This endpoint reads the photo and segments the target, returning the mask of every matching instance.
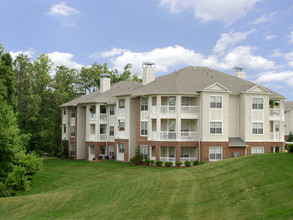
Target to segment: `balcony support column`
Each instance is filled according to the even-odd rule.
[[[159,161],[160,159],[160,145],[158,144],[154,146],[156,147],[156,161]]]
[[[157,131],[157,140],[160,140],[161,124],[160,112],[161,104],[161,96],[157,96],[157,115],[156,113],[157,117],[157,125],[156,123],[157,129],[156,127]]]
[[[176,115],[176,140],[180,140],[181,138],[181,96],[176,96],[176,112],[177,110]]]
[[[181,156],[181,147],[178,143],[175,147],[176,149],[175,148],[176,152],[176,162],[180,162]]]

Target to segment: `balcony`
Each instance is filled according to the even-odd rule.
[[[125,108],[119,108],[118,111],[118,115],[125,115]]]
[[[107,134],[100,134],[100,140],[107,140]]]
[[[161,114],[176,114],[176,106],[161,106],[160,111]]]
[[[280,109],[272,108],[269,109],[269,114],[270,120],[281,120],[281,113]]]
[[[105,114],[100,114],[100,123],[107,123],[107,115]]]
[[[198,132],[192,132],[186,131],[188,132],[182,131],[181,132],[181,140],[188,140],[192,141],[193,139],[193,141],[198,140]]]
[[[181,106],[181,113],[188,114],[194,114],[198,113],[198,108],[199,110],[198,106]]]
[[[274,141],[283,141],[283,135],[279,132],[270,132],[269,135],[269,140]]]
[[[89,121],[91,122],[95,122],[96,116],[96,114],[94,113],[90,113]]]
[[[176,140],[176,132],[170,131],[162,131],[161,130],[160,135],[161,140]]]
[[[180,161],[184,164],[185,161],[191,161],[198,160],[198,158],[196,157],[180,157]]]
[[[172,162],[174,167],[176,160],[176,158],[174,157],[160,157],[160,160],[164,162],[164,163],[167,162]]]
[[[157,132],[155,131],[151,131],[149,135],[149,140],[156,140],[157,138]]]

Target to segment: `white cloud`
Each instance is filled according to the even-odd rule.
[[[293,86],[293,71],[289,71],[277,72],[272,71],[268,72],[265,72],[260,74],[258,78],[255,80],[258,82],[263,82],[267,83],[272,82],[284,82],[288,84],[289,86]]]
[[[291,52],[285,53],[281,52],[280,48],[273,50],[273,54],[269,56],[272,57],[281,57],[285,58],[288,62],[288,66],[293,67],[293,51]]]
[[[267,35],[269,36],[265,36],[265,40],[268,41],[275,39],[275,38],[279,36],[277,35]]]
[[[256,3],[262,0],[220,0],[222,1],[216,0],[160,0],[160,6],[167,7],[171,13],[178,13],[190,9],[194,12],[194,17],[202,19],[204,21],[213,21],[218,20],[223,21],[227,23],[233,22],[245,16],[249,10],[253,8]]]
[[[53,69],[57,68],[55,67],[63,65],[69,68],[80,68],[84,65],[78,63],[74,61],[74,55],[70,53],[58,52],[52,52],[47,54],[52,61],[54,62]]]
[[[223,33],[222,32],[221,37],[217,42],[213,50],[216,53],[220,53],[226,50],[229,46],[233,46],[239,42],[245,40],[249,34],[253,33],[255,30],[253,29],[247,32],[235,32],[231,31],[230,33]]]
[[[178,45],[161,48],[157,48],[150,51],[144,52],[135,52],[128,50],[124,49],[120,49],[122,53],[114,56],[109,60],[113,67],[121,71],[127,63],[132,63],[132,71],[137,72],[141,72],[141,67],[142,63],[148,61],[152,61],[156,63],[156,70],[159,72],[168,72],[170,68],[173,68],[179,66],[186,66],[190,65],[195,66],[205,66],[214,68],[222,70],[231,70],[235,66],[242,66],[252,70],[259,70],[263,71],[276,68],[274,61],[269,60],[263,57],[254,55],[254,48],[247,46],[240,46],[230,50],[227,54],[222,56],[213,54],[206,56],[193,50],[188,49]]]
[[[31,58],[33,57],[36,51],[37,50],[31,49],[24,51],[21,50],[13,52],[15,51],[11,51],[9,52],[12,58],[15,59],[18,55],[22,54],[27,56]]]
[[[129,51],[125,49],[113,48],[111,50],[102,52],[100,53],[97,52],[90,55],[89,58],[97,59],[101,57],[108,58],[106,57],[111,57],[122,54],[124,52]]]
[[[292,31],[289,36],[289,43],[293,43],[293,31]]]
[[[57,16],[69,16],[74,15],[79,13],[79,11],[77,9],[69,7],[66,2],[60,2],[59,4],[55,4],[51,7],[49,12],[47,13],[48,15]]]
[[[257,18],[257,19],[250,23],[255,24],[259,24],[267,22],[272,21],[277,13],[275,12],[265,15],[263,15]]]

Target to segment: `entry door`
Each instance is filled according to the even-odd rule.
[[[124,144],[120,143],[117,145],[117,160],[124,161]]]
[[[95,146],[89,146],[89,160],[93,160],[93,159],[95,156]]]

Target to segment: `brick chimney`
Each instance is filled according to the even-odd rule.
[[[144,62],[142,66],[143,70],[142,86],[143,85],[145,85],[155,80],[155,63],[153,62]]]

